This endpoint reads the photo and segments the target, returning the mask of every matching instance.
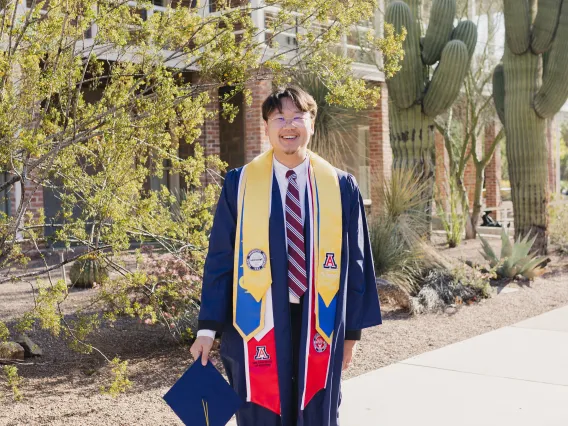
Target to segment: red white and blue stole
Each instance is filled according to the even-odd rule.
[[[260,405],[280,415],[281,405],[278,381],[277,360],[271,287],[272,283],[269,246],[269,223],[273,170],[272,165],[273,151],[269,150],[244,167],[239,179],[237,231],[235,254],[233,301],[233,318],[234,326],[243,338],[247,389],[247,401]],[[310,267],[307,276],[309,289],[307,293],[310,312],[305,353],[304,386],[301,392],[301,409],[303,410],[317,392],[325,388],[329,369],[337,300],[340,281],[342,233],[342,212],[338,178],[335,169],[320,157],[310,152],[307,187],[309,209],[306,213],[310,222],[309,246],[306,251],[306,256],[310,256]]]

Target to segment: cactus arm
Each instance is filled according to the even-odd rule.
[[[423,41],[422,58],[425,65],[432,65],[439,60],[443,49],[450,38],[453,28],[453,22],[456,11],[456,5],[455,0],[434,0],[431,11],[429,24]]]
[[[517,54],[522,54],[528,50],[530,43],[530,24],[531,18],[529,2],[528,0],[504,0],[505,29],[506,33],[506,41],[512,53]]]
[[[442,52],[440,62],[434,73],[431,83],[427,91],[423,104],[425,114],[431,117],[435,117],[449,108],[456,98],[467,73],[469,64],[469,56],[467,46],[461,40],[451,40],[446,46]]]
[[[498,64],[495,68],[493,75],[493,98],[496,110],[500,120],[503,125],[505,124],[505,78],[503,64]]]
[[[455,28],[452,32],[451,37],[452,40],[460,40],[465,43],[466,47],[467,47],[470,60],[473,56],[477,42],[477,27],[472,21],[466,20],[460,22]]]
[[[555,33],[559,20],[562,2],[562,0],[540,0],[538,4],[538,10],[536,18],[533,25],[533,29],[531,37],[531,49],[536,54],[540,54],[549,50],[552,45]]]
[[[409,6],[411,13],[416,33],[417,38],[421,39],[420,38],[422,34],[422,4],[423,0],[403,0]]]
[[[413,21],[412,14],[408,5],[401,1],[397,1],[389,4],[386,12],[385,21],[393,25],[397,33],[401,32],[403,27],[407,29],[407,36],[403,43],[404,57],[401,70],[391,78],[387,80],[387,84],[389,91],[389,96],[398,108],[407,108],[416,102],[421,93],[422,88],[419,82],[422,78],[419,41],[419,35],[416,34],[416,27]]]
[[[543,118],[551,118],[558,112],[568,97],[568,2],[564,2],[561,12],[558,26],[546,63],[546,69],[543,75],[543,80],[542,85],[535,98],[534,107],[538,115]]]

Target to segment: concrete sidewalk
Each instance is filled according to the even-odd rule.
[[[343,399],[340,411],[341,426],[434,426],[509,426],[568,426],[568,306],[531,319],[403,361],[343,382]]]

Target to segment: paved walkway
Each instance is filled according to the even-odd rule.
[[[341,426],[568,426],[568,305],[531,319],[417,356],[343,382],[343,399],[340,411]],[[237,425],[233,420],[229,425]]]
[[[447,426],[529,426],[568,426],[568,306],[531,319],[403,361],[343,382],[343,401],[340,410],[341,426]]]

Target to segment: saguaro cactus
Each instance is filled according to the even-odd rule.
[[[455,0],[434,0],[431,11],[429,24],[425,36],[421,38],[422,25],[420,21],[421,0],[392,1],[387,8],[385,21],[393,25],[398,33],[404,28],[408,31],[403,47],[405,53],[401,70],[392,78],[388,80],[390,137],[393,154],[393,169],[410,169],[417,173],[422,181],[428,182],[424,196],[426,211],[430,214],[434,183],[435,163],[434,118],[449,108],[457,97],[468,70],[477,40],[477,28],[472,21],[462,21],[454,28],[456,5]],[[433,75],[430,67],[438,63]]]
[[[549,199],[548,186],[548,169],[546,135],[546,119],[551,119],[568,99],[568,0],[504,0],[506,43],[503,62],[495,68],[493,82],[493,95],[498,114],[505,128],[507,153],[514,211],[515,238],[531,234],[537,237],[533,249],[544,254],[547,248],[547,230],[548,222],[547,207]]]

